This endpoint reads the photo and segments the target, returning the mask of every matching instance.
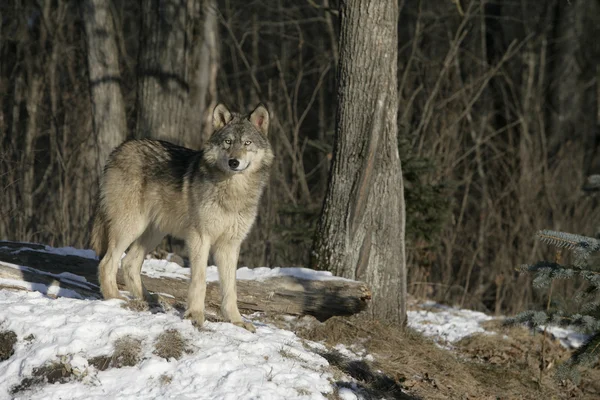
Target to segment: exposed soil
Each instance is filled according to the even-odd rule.
[[[600,365],[581,369],[581,380],[578,386],[569,381],[559,382],[554,377],[555,367],[569,357],[570,352],[562,347],[558,341],[540,334],[534,334],[522,327],[505,328],[497,321],[486,326],[496,334],[477,334],[454,344],[450,349],[442,348],[431,340],[409,329],[368,320],[360,316],[346,318],[333,318],[323,323],[302,319],[291,328],[301,337],[320,342],[332,347],[339,343],[356,350],[356,343],[374,357],[374,361],[351,362],[333,351],[324,355],[334,367],[354,377],[363,389],[366,398],[477,399],[595,399],[600,398]],[[279,325],[284,326],[288,323],[279,318]],[[542,341],[544,351],[542,359]]]
[[[13,355],[14,351],[14,346],[17,342],[17,335],[12,331],[2,331],[0,334],[0,362],[9,359]]]

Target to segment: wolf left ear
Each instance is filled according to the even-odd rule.
[[[266,136],[268,135],[269,119],[269,113],[266,107],[261,103],[253,111],[250,115],[249,120],[262,134]]]
[[[230,122],[233,118],[231,113],[225,105],[219,102],[213,111],[213,126],[215,130],[221,129]]]

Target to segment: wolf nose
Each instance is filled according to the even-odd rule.
[[[240,162],[236,159],[229,159],[228,164],[231,169],[235,169],[239,166]]]

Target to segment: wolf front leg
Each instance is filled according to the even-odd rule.
[[[210,242],[208,238],[201,236],[199,232],[193,232],[188,237],[186,242],[188,248],[191,266],[191,280],[188,293],[187,309],[185,314],[185,318],[191,319],[195,325],[202,326],[204,322],[205,299],[206,293],[206,271],[210,248]]]
[[[234,242],[217,243],[214,249],[214,259],[218,267],[221,290],[221,310],[225,319],[236,325],[244,328],[251,332],[255,332],[254,324],[243,321],[237,305],[236,278],[236,272],[241,242],[236,241]]]

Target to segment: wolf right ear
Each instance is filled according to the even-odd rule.
[[[268,135],[269,119],[269,113],[266,107],[261,103],[260,103],[250,115],[249,120],[262,134],[266,136]]]
[[[213,111],[213,126],[215,130],[221,129],[230,122],[233,118],[231,113],[225,105],[219,102]]]

